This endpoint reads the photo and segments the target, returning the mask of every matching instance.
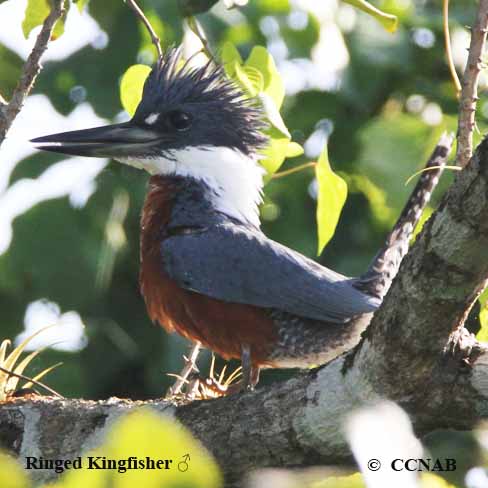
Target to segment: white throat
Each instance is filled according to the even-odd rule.
[[[202,146],[200,147],[190,147],[171,151],[168,157],[159,156],[154,158],[134,159],[125,158],[119,160],[124,163],[147,171],[151,174],[175,175],[193,178],[204,182],[210,189],[212,193],[212,202],[216,210],[245,223],[260,227],[259,210],[259,205],[262,201],[263,176],[266,171],[258,164],[257,155],[249,156],[236,149],[226,147]]]

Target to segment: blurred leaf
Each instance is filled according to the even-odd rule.
[[[177,3],[179,4],[179,8],[183,16],[187,17],[196,14],[205,12],[211,8],[219,1],[217,0],[181,0]]]
[[[22,24],[22,28],[25,38],[27,39],[31,31],[38,26],[41,25],[50,13],[50,7],[49,0],[29,0],[25,11],[25,15]],[[61,36],[64,31],[64,22],[63,18],[56,22],[51,38],[51,40],[54,40]]]
[[[366,488],[362,475],[359,472],[352,475],[346,476],[333,476],[329,477],[322,481],[313,484],[313,488]]]
[[[15,459],[8,455],[0,452],[0,486],[3,488],[26,488],[30,486],[30,483],[24,470],[21,466]]]
[[[419,488],[456,488],[455,486],[439,476],[433,473],[429,473],[423,472],[421,474]]]
[[[129,469],[125,472],[87,469],[75,470],[69,472],[49,488],[78,488],[82,486],[110,486],[114,488],[130,488],[141,485],[145,488],[175,488],[180,487],[205,488],[217,488],[222,486],[222,477],[216,463],[206,450],[191,434],[187,429],[174,420],[156,413],[148,409],[144,409],[129,414],[116,422],[109,433],[105,442],[99,449],[84,456],[84,469],[88,464],[87,456],[105,456],[109,459],[115,459],[121,462],[132,456],[144,461],[147,457],[156,460],[163,458],[172,460],[169,469]]]
[[[236,60],[234,63],[233,70],[235,74],[234,76],[243,89],[248,93],[250,97],[256,97],[262,90],[264,85],[263,78],[262,74],[256,69],[251,67],[241,66]]]
[[[256,0],[257,7],[265,13],[275,14],[282,13],[288,13],[290,9],[290,4],[289,0]]]
[[[0,44],[0,93],[8,100],[18,81],[24,61],[15,53],[6,47]]]
[[[405,180],[417,169],[422,168],[426,157],[425,146],[418,144],[412,144],[412,141],[426,141],[434,129],[423,122],[420,118],[404,113],[391,113],[385,112],[364,125],[358,134],[361,144],[361,151],[358,158],[359,164],[357,169],[359,173],[367,176],[378,188],[388,188],[389,190],[386,194],[387,204],[399,212],[408,197],[410,189],[405,186]]]
[[[138,64],[129,67],[122,77],[120,85],[120,97],[123,108],[128,112],[131,117],[134,114],[142,96],[144,83],[151,70],[151,68],[145,65]]]
[[[316,166],[316,175],[318,187],[317,206],[316,216],[318,231],[318,255],[320,255],[323,249],[333,236],[343,207],[347,196],[347,184],[343,179],[332,171],[328,157],[327,146],[325,146],[320,156]]]
[[[372,16],[378,20],[388,32],[395,32],[398,24],[398,20],[396,16],[391,14],[386,13],[377,8],[365,0],[342,0],[346,3],[348,3]]]
[[[301,155],[305,152],[304,151],[303,147],[299,144],[293,141],[290,141],[287,146],[286,151],[285,157],[287,158],[291,158],[296,157]]]
[[[255,67],[263,76],[264,87],[263,91],[273,99],[278,109],[280,109],[284,98],[284,85],[280,74],[277,69],[273,58],[264,46],[255,46],[252,50],[248,58],[245,63],[245,67]]]
[[[88,2],[90,0],[73,0],[74,2],[77,6],[79,11],[82,12],[83,10],[83,9]]]
[[[479,341],[484,342],[488,342],[488,287],[481,295],[479,299],[480,304],[481,308],[479,316],[481,328],[476,337]]]
[[[385,191],[372,182],[367,176],[358,174],[350,175],[344,174],[343,176],[347,183],[350,192],[360,192],[367,198],[376,221],[385,227],[390,228],[394,223],[395,216],[392,208],[387,205]]]
[[[270,178],[281,166],[286,156],[288,146],[290,142],[288,138],[283,136],[279,137],[271,137],[269,144],[262,153],[264,157],[258,162],[265,168],[267,172],[265,179],[266,183]]]
[[[243,62],[242,58],[239,52],[233,43],[229,42],[225,42],[222,47],[220,57],[222,63],[227,76],[234,77],[235,73],[235,63],[242,64]]]
[[[278,108],[271,97],[267,94],[263,92],[258,93],[258,97],[261,101],[264,112],[268,120],[272,125],[284,135],[291,140],[291,136],[282,118]]]

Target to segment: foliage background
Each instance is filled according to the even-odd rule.
[[[285,161],[282,170],[315,159],[328,137],[331,165],[347,180],[350,193],[335,235],[319,259],[325,265],[346,274],[356,275],[364,271],[395,219],[413,186],[404,187],[405,180],[423,165],[443,129],[454,130],[458,102],[445,60],[440,1],[386,0],[375,5],[399,16],[399,28],[393,35],[385,31],[373,18],[335,0],[251,0],[245,8],[228,11],[220,3],[209,12],[198,16],[215,51],[227,41],[234,42],[245,59],[254,45],[268,46],[284,78],[288,93],[281,112],[294,140],[305,146],[306,155]],[[33,373],[61,360],[65,365],[50,375],[48,383],[67,397],[106,398],[114,395],[141,398],[161,396],[172,381],[164,373],[179,371],[186,345],[181,338],[169,336],[149,322],[138,288],[139,217],[148,176],[133,169],[112,162],[97,175],[91,196],[79,208],[67,197],[47,199],[22,212],[13,221],[11,243],[0,256],[0,316],[1,338],[17,336],[25,326],[28,305],[43,299],[60,306],[50,314],[77,323],[76,312],[85,326],[86,346],[75,352],[48,349],[36,362]],[[90,0],[82,15],[91,15],[106,34],[62,60],[46,62],[33,94],[44,94],[60,114],[67,115],[81,104],[90,104],[98,116],[111,121],[123,118],[118,83],[127,68],[137,62],[150,63],[154,55],[149,36],[121,0]],[[305,171],[269,182],[262,213],[264,233],[313,258],[317,247],[313,170]],[[0,149],[0,165],[8,165],[7,185],[0,189],[0,233],[6,230],[4,206],[10,204],[9,191],[33,179],[39,180],[65,158],[52,155],[35,153],[18,162],[9,160]],[[181,42],[184,31],[176,0],[146,0],[139,2],[159,32],[164,46]],[[451,6],[451,30],[456,61],[462,66],[470,39],[465,27],[474,17],[474,2],[460,1]],[[0,44],[0,91],[7,100],[18,78],[23,60],[4,44]],[[488,105],[482,93],[478,125],[482,133],[488,117]],[[14,127],[9,136],[15,144],[27,145],[28,135]],[[56,132],[47,121],[29,136]],[[263,383],[289,373],[280,371],[264,373]],[[14,0],[0,2],[0,18],[8,13]],[[440,185],[445,187],[452,175],[447,174]],[[64,43],[64,35],[52,44]]]

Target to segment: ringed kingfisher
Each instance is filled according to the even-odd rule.
[[[140,285],[149,316],[169,331],[173,331],[216,352],[225,359],[240,358],[243,366],[242,387],[252,387],[258,382],[259,368],[304,368],[325,363],[355,346],[389,287],[408,248],[408,243],[445,163],[450,143],[445,140],[437,146],[428,164],[432,170],[423,173],[394,228],[364,275],[358,278],[345,277],[266,237],[260,229],[259,206],[262,200],[264,170],[259,164],[259,153],[267,143],[261,109],[224,75],[222,67],[215,63],[193,68],[181,60],[178,49],[170,49],[160,58],[145,81],[142,98],[132,119],[124,123],[39,137],[32,141],[39,149],[71,155],[109,158],[146,171],[151,174],[141,219],[140,258]]]

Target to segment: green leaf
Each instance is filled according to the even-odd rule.
[[[278,108],[272,98],[265,92],[261,92],[257,95],[260,100],[266,116],[268,120],[277,130],[284,135],[289,139],[291,139],[291,136],[282,118]]]
[[[24,470],[18,462],[13,458],[2,452],[0,452],[0,486],[3,488],[26,488],[30,486],[30,484]]]
[[[481,295],[479,299],[481,307],[479,317],[481,325],[481,330],[477,333],[476,337],[479,341],[484,342],[488,342],[488,287]]]
[[[233,63],[238,63],[240,66],[243,62],[242,58],[239,52],[233,43],[229,42],[225,42],[222,47],[220,56],[221,62],[227,75],[232,78],[235,74],[235,64]]]
[[[282,165],[286,156],[288,146],[290,142],[287,137],[271,137],[268,145],[262,153],[264,157],[259,162],[265,169],[267,173],[265,177],[266,183],[271,177]]]
[[[263,76],[264,87],[263,91],[273,99],[278,109],[280,109],[283,101],[285,92],[283,82],[281,76],[276,67],[274,60],[267,50],[267,49],[262,46],[255,46],[252,50],[248,58],[245,63],[245,67],[255,67]]]
[[[297,157],[303,154],[305,152],[304,151],[303,147],[299,144],[293,141],[290,141],[287,146],[286,149],[286,155],[285,153],[286,158],[290,158]]]
[[[144,83],[151,70],[149,66],[138,64],[130,66],[122,77],[120,85],[120,97],[123,108],[132,116],[135,112],[138,105],[142,97]]]
[[[88,2],[88,0],[73,0],[74,2],[77,6],[79,11],[82,12],[83,10],[83,9]]]
[[[322,481],[320,481],[314,484],[314,488],[366,488],[366,486],[362,474],[358,472],[354,474],[346,476],[331,476]]]
[[[202,445],[192,436],[190,432],[175,420],[157,413],[147,408],[131,413],[116,421],[107,436],[105,443],[95,451],[82,455],[82,465],[84,469],[68,471],[64,477],[49,488],[101,487],[128,488],[139,486],[146,488],[156,488],[167,487],[218,488],[222,486],[222,477],[215,461]],[[168,465],[170,469],[127,469],[126,471],[86,469],[89,464],[89,456],[104,456],[122,463],[132,456],[141,461],[146,461],[146,457],[155,460],[173,460]]]
[[[398,18],[394,15],[386,13],[377,8],[365,0],[342,0],[346,3],[348,3],[372,16],[380,22],[387,31],[392,33],[396,31],[398,24]]]
[[[387,203],[386,194],[384,190],[363,174],[355,174],[351,175],[343,175],[350,192],[360,192],[366,197],[369,203],[376,222],[386,229],[390,229],[394,225],[395,219],[395,212]],[[422,226],[418,226],[416,232],[417,234]],[[422,220],[422,225],[426,221]]]
[[[325,146],[319,158],[316,168],[316,175],[318,186],[318,193],[317,210],[316,214],[318,230],[318,255],[320,255],[323,249],[333,236],[343,207],[347,196],[347,184],[343,179],[332,171],[328,157],[327,146]]]
[[[235,60],[233,68],[235,74],[235,78],[244,90],[248,93],[250,97],[254,97],[258,95],[262,90],[264,86],[263,77],[261,73],[255,68],[251,67],[242,66]]]
[[[43,23],[49,14],[50,12],[50,5],[48,0],[29,0],[26,9],[24,19],[22,23],[22,28],[24,36],[27,39],[32,30]],[[61,36],[64,31],[64,17],[56,23],[50,40],[54,40]]]

